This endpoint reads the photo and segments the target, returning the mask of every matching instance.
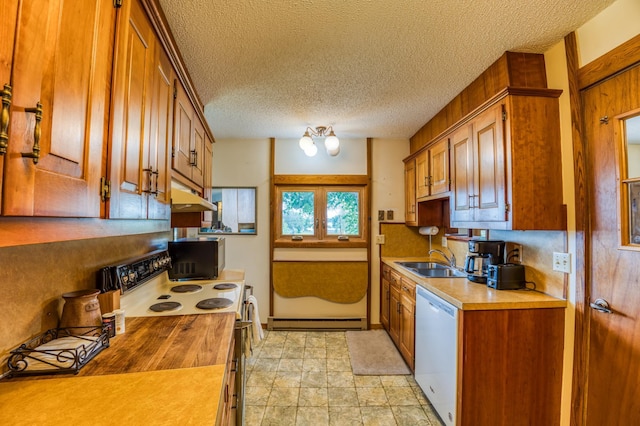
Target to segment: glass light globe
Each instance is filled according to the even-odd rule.
[[[326,149],[328,155],[331,156],[336,156],[339,154],[340,150],[339,144],[335,149],[329,150],[331,149]]]
[[[306,148],[304,148],[304,151],[307,156],[312,157],[316,155],[317,151],[317,147],[312,141],[312,144]]]
[[[335,151],[333,150],[339,149],[339,140],[332,131],[329,136],[327,136],[324,142],[326,148],[328,152],[331,151]]]
[[[314,143],[308,132],[305,132],[305,133],[301,139],[299,140],[299,144],[300,148],[304,150],[313,145],[314,145]]]

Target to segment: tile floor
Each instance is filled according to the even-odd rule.
[[[331,425],[414,425],[442,426],[441,422],[411,375],[391,376],[356,376],[352,371],[344,332],[265,331],[265,339],[254,349],[252,357],[247,361],[247,384],[245,402],[245,426],[270,425],[308,425],[312,426]]]

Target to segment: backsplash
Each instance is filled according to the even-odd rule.
[[[0,248],[0,282],[1,310],[5,316],[5,321],[0,321],[0,361],[2,365],[1,372],[6,371],[5,361],[10,351],[23,342],[48,329],[56,328],[63,303],[62,294],[68,292],[96,287],[97,272],[102,267],[145,254],[153,250],[166,248],[167,242],[172,236],[169,232],[156,233],[73,241]]]
[[[499,240],[521,244],[523,248],[523,263],[525,267],[526,281],[535,282],[538,291],[560,298],[566,298],[566,286],[564,273],[553,271],[552,266],[553,252],[567,252],[567,239],[565,231],[494,231],[489,231],[488,239]],[[391,224],[381,223],[381,234],[385,235],[385,244],[381,246],[381,256],[394,257],[426,257],[429,249],[428,237],[419,235],[418,228],[406,226],[402,224]],[[468,242],[464,240],[457,240],[450,238],[447,241],[447,246],[455,255],[458,267],[463,267],[468,248]],[[442,245],[443,229],[432,237],[432,249],[443,249]],[[439,257],[435,253],[433,257]]]

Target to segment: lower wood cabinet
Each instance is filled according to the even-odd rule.
[[[397,345],[403,357],[411,369],[414,370],[415,360],[415,309],[416,305],[415,296],[415,288],[416,284],[402,276],[401,281],[400,291],[399,338]]]
[[[457,411],[457,425],[504,425],[559,425],[561,397],[565,308],[540,308],[536,309],[521,309],[474,311],[461,311],[458,346]]]
[[[227,358],[227,362],[224,379],[222,386],[222,392],[220,398],[216,424],[221,426],[234,425],[236,424],[236,408],[237,404],[235,384],[235,379],[237,364],[237,359],[235,353],[235,339],[233,339],[231,343]]]
[[[381,310],[380,315],[382,325],[389,334],[392,340],[399,350],[409,367],[413,370],[414,366],[415,318],[415,283],[409,280],[387,266],[383,265],[383,272],[381,282]]]

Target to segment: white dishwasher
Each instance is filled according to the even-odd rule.
[[[449,303],[418,285],[416,289],[415,356],[415,379],[446,425],[455,425],[456,413],[457,355],[458,309]]]

